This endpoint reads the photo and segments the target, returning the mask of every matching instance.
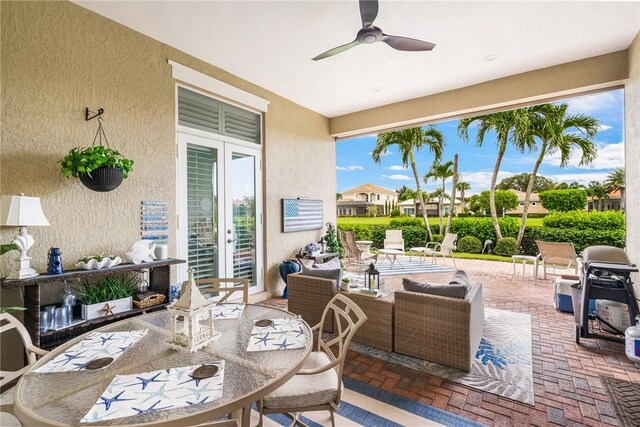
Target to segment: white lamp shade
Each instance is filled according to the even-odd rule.
[[[0,225],[5,226],[46,226],[50,225],[43,212],[39,197],[29,197],[22,195],[14,195],[12,196],[1,196],[0,203]]]

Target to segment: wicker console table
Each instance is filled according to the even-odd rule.
[[[27,310],[24,317],[25,326],[29,333],[34,345],[44,349],[50,349],[68,340],[98,327],[114,321],[163,308],[168,304],[169,298],[170,276],[170,266],[186,262],[179,259],[168,259],[137,264],[122,264],[115,267],[96,270],[85,270],[73,269],[61,274],[53,275],[44,274],[30,278],[18,280],[0,279],[1,288],[24,288],[24,303]],[[147,308],[135,308],[131,310],[101,318],[94,319],[70,326],[61,330],[41,332],[39,313],[41,309],[40,291],[42,286],[54,283],[62,283],[68,281],[78,281],[84,279],[142,270],[150,270],[149,281],[149,289],[155,292],[165,294],[167,303]]]

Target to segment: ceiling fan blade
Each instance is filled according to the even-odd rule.
[[[432,43],[420,40],[405,37],[388,35],[384,34],[381,41],[386,43],[393,48],[398,50],[407,51],[431,51],[436,45]]]
[[[362,43],[357,39],[352,42],[347,44],[336,47],[325,52],[311,59],[315,61],[323,59],[343,52],[351,48],[360,44]]]
[[[359,3],[360,11],[363,27],[365,28],[372,25],[377,16],[379,7],[378,0],[360,0]]]

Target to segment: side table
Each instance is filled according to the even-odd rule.
[[[537,280],[538,262],[538,256],[522,255],[513,255],[512,257],[513,273],[514,277],[516,274],[516,262],[521,260],[522,264],[522,273],[524,278],[526,271],[526,266],[528,261],[533,261],[534,266],[533,269],[534,279]]]

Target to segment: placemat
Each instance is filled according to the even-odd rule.
[[[268,319],[273,322],[268,326],[256,326],[255,321],[250,336],[247,351],[267,351],[293,349],[302,348],[306,346],[306,339],[302,322],[297,319]]]

